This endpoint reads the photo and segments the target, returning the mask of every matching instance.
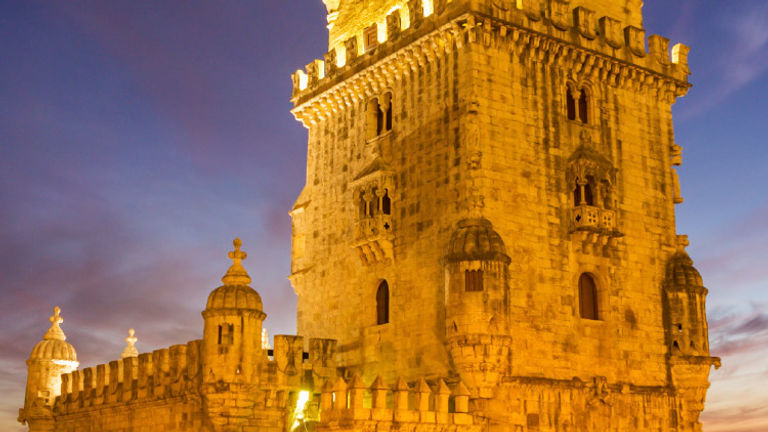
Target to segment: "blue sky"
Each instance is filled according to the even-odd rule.
[[[227,267],[232,238],[240,236],[250,257],[245,263],[264,299],[271,334],[295,332],[295,297],[285,277],[289,272],[290,220],[287,213],[305,181],[306,130],[290,115],[291,72],[326,52],[325,10],[321,0],[68,2],[10,0],[0,4],[0,304],[0,430],[22,430],[14,421],[23,400],[26,356],[45,331],[54,304],[63,307],[64,329],[86,367],[119,357],[128,327],[136,327],[140,350],[146,351],[201,337],[203,303]],[[768,431],[768,351],[768,192],[768,2],[761,0],[648,0],[644,8],[646,30],[691,46],[692,91],[674,106],[677,142],[684,147],[684,164],[679,170],[685,202],[677,207],[678,232],[690,235],[690,251],[710,290],[708,305],[713,355],[723,356],[724,367],[712,373],[704,431]]]

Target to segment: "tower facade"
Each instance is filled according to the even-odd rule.
[[[674,141],[671,105],[689,90],[688,48],[679,44],[670,49],[667,38],[644,35],[640,0],[422,0],[328,1],[329,52],[294,75],[293,114],[309,129],[307,181],[293,209],[292,282],[298,296],[298,330],[303,336],[336,338],[338,366],[372,381],[373,377],[460,381],[467,387],[474,412],[506,430],[699,430],[710,367],[720,362],[708,353],[703,285],[676,230],[674,205],[683,201],[674,167],[682,163],[681,148]]]

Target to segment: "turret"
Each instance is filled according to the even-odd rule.
[[[448,253],[444,259],[446,279],[446,329],[447,343],[455,366],[462,379],[474,394],[481,397],[490,397],[489,393],[509,366],[510,341],[508,328],[509,312],[508,266],[510,262],[503,240],[487,219],[478,217],[459,221],[451,239]]]
[[[262,323],[266,316],[262,310],[263,306],[260,295],[250,285],[251,279],[241,263],[248,255],[240,249],[242,243],[239,238],[233,241],[235,249],[228,254],[233,263],[222,279],[223,285],[212,291],[208,298],[206,308],[202,313],[204,320],[203,349],[202,357],[203,369],[203,380],[205,385],[227,383],[256,383],[258,376],[258,364],[266,357],[262,349],[261,339],[262,335]]]
[[[664,286],[665,325],[668,347],[671,383],[680,398],[684,400],[686,409],[680,412],[678,421],[685,427],[699,432],[702,426],[698,419],[703,408],[708,384],[708,377],[711,366],[720,367],[720,358],[709,356],[708,333],[705,310],[705,298],[708,291],[703,285],[702,277],[684,249],[688,244],[687,236],[678,236],[678,249],[669,259]]]
[[[680,236],[678,249],[670,258],[668,262],[664,293],[665,305],[668,311],[667,336],[670,353],[674,356],[709,356],[707,321],[705,317],[705,299],[708,291],[703,285],[702,277],[693,264],[692,260],[686,252],[687,236]]]
[[[54,308],[54,315],[49,318],[51,326],[40,341],[33,349],[27,362],[28,372],[24,408],[20,410],[18,420],[23,424],[28,424],[30,432],[54,431],[54,425],[51,409],[56,397],[60,395],[61,389],[61,375],[76,370],[79,365],[74,347],[66,341],[66,336],[60,327],[63,320],[60,314],[61,310],[58,306]]]

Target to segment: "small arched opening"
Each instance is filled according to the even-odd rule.
[[[593,320],[598,320],[598,299],[597,286],[593,277],[593,276],[587,273],[583,273],[580,277],[578,282],[579,286],[580,314],[581,318]]]
[[[377,313],[377,325],[380,325],[389,323],[389,288],[386,279],[379,284],[376,295]]]
[[[588,123],[588,95],[585,89],[582,89],[580,92],[578,104],[579,120],[583,123]]]
[[[569,85],[566,89],[566,111],[568,120],[576,120],[576,101],[573,95],[573,90]]]

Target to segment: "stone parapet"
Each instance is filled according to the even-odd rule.
[[[510,51],[525,58],[596,78],[615,86],[631,88],[650,87],[659,93],[659,97],[671,101],[685,94],[689,88],[688,47],[681,44],[675,45],[670,56],[668,39],[655,34],[646,39],[650,50],[646,50],[645,30],[626,25],[611,17],[595,18],[595,13],[584,7],[571,8],[567,1],[551,0],[546,3],[541,0],[450,2],[422,19],[413,15],[407,19],[386,19],[389,24],[381,33],[385,39],[365,52],[357,42],[357,36],[330,51],[323,60],[316,60],[293,75],[293,114],[306,125],[312,124],[340,107],[377,93],[403,74],[407,74],[444,54],[467,44],[508,46]],[[419,10],[396,9],[389,15],[418,14]],[[410,23],[408,27],[394,28],[405,22]]]
[[[199,393],[201,372],[200,351],[201,340],[195,340],[183,345],[175,345],[169,348],[142,354],[137,357],[129,357],[62,375],[61,393],[54,406],[54,411],[58,416],[91,409],[103,405],[124,404],[132,402],[156,400]]]
[[[370,427],[374,427],[378,430],[394,430],[397,425],[432,425],[443,428],[448,427],[457,431],[481,431],[481,425],[475,423],[473,415],[469,408],[469,391],[460,381],[451,388],[442,379],[429,384],[423,379],[410,386],[401,376],[392,387],[384,383],[382,377],[378,377],[367,387],[358,375],[354,375],[349,381],[339,378],[335,383],[327,382],[323,389],[321,400],[321,419],[317,430],[351,431],[366,430]]]

